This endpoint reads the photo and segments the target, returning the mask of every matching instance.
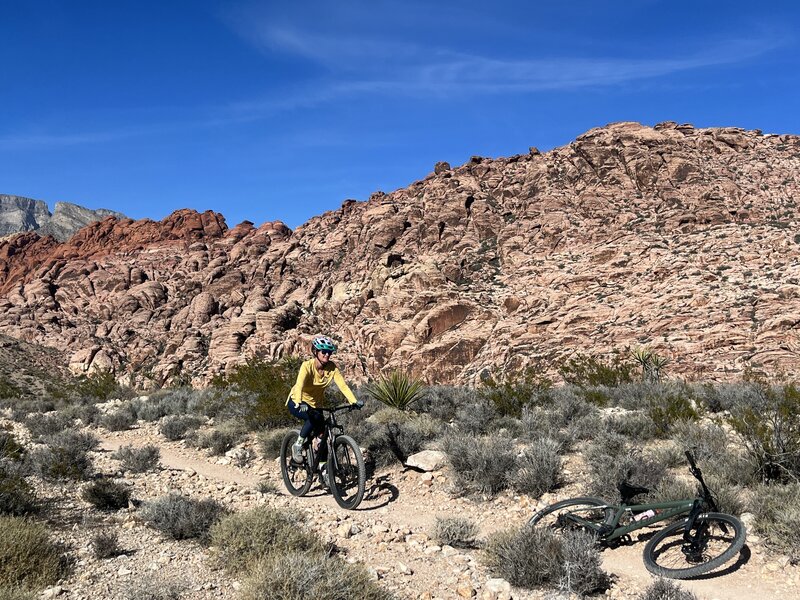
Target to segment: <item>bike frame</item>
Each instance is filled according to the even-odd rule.
[[[597,509],[610,508],[614,510],[614,515],[610,522],[601,524],[583,519],[577,513],[567,513],[564,517],[581,526],[596,532],[603,541],[612,541],[624,536],[636,530],[644,528],[656,523],[691,513],[700,499],[689,499],[647,504],[627,505],[606,505],[592,508]],[[624,526],[619,526],[620,521],[626,513],[632,516],[652,509],[657,514],[630,523]]]
[[[334,450],[334,443],[337,437],[345,432],[343,427],[339,425],[336,420],[335,413],[344,410],[352,410],[352,405],[344,405],[330,408],[323,407],[319,409],[326,413],[324,431],[316,435],[316,439],[327,433],[327,438],[326,443],[328,450],[328,461],[336,471],[339,467]],[[311,466],[313,471],[318,470],[318,452],[313,452],[314,458]],[[328,473],[330,478],[332,472],[330,467]]]

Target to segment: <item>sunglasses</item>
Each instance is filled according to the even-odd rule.
[[[323,354],[329,356],[332,354],[332,351],[328,350],[318,350],[318,352]]]

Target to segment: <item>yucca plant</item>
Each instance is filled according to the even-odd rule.
[[[422,380],[414,378],[408,374],[395,370],[387,376],[383,375],[376,381],[371,383],[366,386],[367,393],[373,398],[390,407],[400,410],[405,410],[413,403],[423,397],[425,390],[425,386]]]
[[[668,358],[661,356],[652,350],[646,347],[636,348],[631,350],[631,354],[634,359],[642,367],[642,380],[657,383],[661,381],[662,373],[670,362]]]

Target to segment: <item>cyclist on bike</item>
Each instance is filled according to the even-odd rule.
[[[304,421],[298,439],[292,446],[292,457],[295,462],[301,463],[303,459],[303,448],[314,435],[324,431],[324,416],[320,409],[324,401],[324,391],[331,383],[335,383],[348,402],[360,409],[363,405],[363,400],[358,400],[348,386],[340,372],[330,357],[338,349],[330,336],[316,335],[311,342],[312,358],[302,363],[294,385],[287,400],[287,407],[292,415]],[[327,449],[326,440],[322,439],[319,448],[319,466],[324,478],[326,474],[324,467],[327,460]]]

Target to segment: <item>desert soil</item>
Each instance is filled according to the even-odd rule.
[[[522,525],[537,507],[573,495],[569,487],[537,500],[505,493],[491,499],[468,499],[453,496],[447,471],[435,471],[432,477],[400,467],[380,472],[368,482],[365,500],[356,511],[341,510],[331,496],[317,486],[304,498],[289,497],[282,486],[278,462],[256,459],[243,469],[233,465],[228,457],[208,457],[204,451],[185,447],[183,442],[167,442],[150,423],[129,431],[103,434],[101,450],[94,455],[97,471],[115,474],[133,486],[133,497],[144,502],[175,491],[199,498],[212,498],[237,511],[264,504],[306,514],[308,524],[323,538],[337,543],[348,560],[366,564],[383,585],[405,599],[492,598],[486,584],[492,576],[482,564],[479,550],[463,550],[440,546],[428,536],[437,517],[458,515],[471,518],[480,525],[482,538],[498,530]],[[50,517],[54,524],[69,524],[58,528],[60,539],[74,549],[79,558],[72,577],[46,592],[47,596],[73,599],[124,598],[129,589],[148,580],[178,582],[185,590],[183,599],[235,598],[241,583],[223,571],[214,559],[214,551],[192,542],[169,541],[139,520],[134,509],[105,516],[81,500],[77,487],[67,484],[42,486],[38,493],[53,500],[59,514]],[[787,557],[772,553],[752,534],[738,562],[721,575],[680,583],[703,600],[787,600],[797,598],[800,592],[800,568],[790,564]],[[604,567],[615,580],[606,598],[635,599],[653,580],[641,561],[644,543],[635,541],[631,545],[602,552]],[[111,453],[122,445],[138,445],[155,444],[161,447],[161,467],[157,472],[122,475]],[[93,557],[90,539],[103,528],[116,530],[126,554],[113,559],[99,560]],[[513,598],[520,600],[554,598],[553,592],[512,589]],[[265,479],[274,483],[276,493],[258,493],[257,484]],[[580,480],[581,472],[569,472],[571,480]],[[257,452],[254,442],[248,444]]]

